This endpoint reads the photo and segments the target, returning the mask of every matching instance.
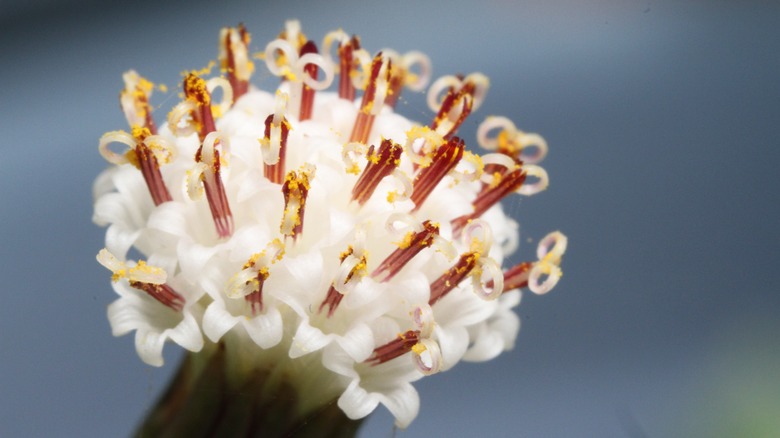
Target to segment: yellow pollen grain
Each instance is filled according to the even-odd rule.
[[[124,155],[128,162],[129,163],[138,169],[142,168],[141,167],[138,157],[138,155],[135,150],[136,149],[130,149],[126,151]]]
[[[193,72],[187,76],[185,83],[186,95],[200,105],[206,105],[210,104],[210,96],[207,89],[205,81],[197,75],[197,73]]]
[[[131,129],[131,134],[138,142],[142,142],[148,137],[152,135],[151,132],[148,128],[136,125],[133,125]]]
[[[489,186],[490,188],[494,188],[498,186],[501,182],[503,178],[502,174],[499,172],[494,172],[490,183]]]
[[[415,233],[410,231],[404,237],[401,241],[396,243],[400,249],[406,249],[410,247]]]
[[[139,89],[147,93],[151,92],[154,87],[154,84],[150,81],[142,77],[139,77],[139,80],[136,86]]]
[[[128,273],[129,277],[140,273],[145,274],[160,275],[165,272],[160,268],[148,265],[145,261],[139,260],[137,264],[133,267],[129,269]]]
[[[412,348],[412,350],[415,354],[420,355],[424,353],[427,349],[423,343],[416,343]]]
[[[249,259],[244,265],[242,269],[247,269],[255,266],[259,258],[263,254],[259,253],[254,253],[256,254],[252,254],[252,255]]]

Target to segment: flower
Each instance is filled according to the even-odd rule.
[[[558,282],[567,237],[557,231],[540,240],[536,260],[502,270],[504,259],[518,248],[518,224],[503,212],[500,201],[511,194],[533,195],[547,188],[548,176],[537,164],[548,152],[541,136],[522,132],[505,117],[489,117],[478,127],[478,143],[492,152],[480,155],[469,151],[456,131],[485,100],[490,83],[484,75],[444,76],[428,87],[428,103],[435,115],[427,125],[409,120],[394,110],[403,89],[425,90],[431,75],[430,60],[418,51],[400,54],[387,49],[371,57],[357,38],[340,31],[328,33],[322,43],[322,55],[293,20],[258,56],[249,54],[250,36],[243,26],[221,30],[219,60],[223,75],[205,79],[209,69],[185,74],[182,99],[158,130],[149,101],[155,86],[132,71],[125,74],[120,103],[132,130],[107,132],[100,140],[99,151],[113,166],[95,181],[95,222],[109,228],[98,261],[113,273],[114,287],[120,298],[109,307],[109,317],[115,336],[135,330],[137,352],[146,363],[161,367],[163,343],[170,340],[195,353],[211,343],[219,345],[244,368],[283,371],[302,398],[298,408],[302,414],[333,398],[350,419],[366,417],[380,402],[391,411],[400,427],[407,427],[417,414],[420,400],[411,382],[455,366],[460,360],[485,361],[513,347],[520,323],[512,309],[520,303],[521,287],[542,295]],[[282,81],[274,93],[259,90],[249,83],[257,57]],[[131,247],[145,256],[147,261],[126,261]],[[111,148],[118,143],[128,148],[122,154]],[[219,87],[221,102],[211,99]],[[335,81],[338,91],[325,91]]]

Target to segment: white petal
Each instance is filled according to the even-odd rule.
[[[291,343],[289,355],[293,359],[319,350],[331,342],[331,337],[322,333],[319,329],[313,327],[306,321],[302,321]]]
[[[185,313],[184,318],[175,328],[167,330],[166,331],[170,339],[182,347],[193,352],[197,352],[201,350],[204,344],[202,335],[198,324],[193,315],[191,314],[185,309],[184,312]]]
[[[434,330],[434,335],[439,344],[442,355],[442,370],[446,370],[451,368],[462,358],[468,347],[468,343],[469,339],[467,330],[461,326],[453,326],[444,328],[438,326]]]
[[[226,310],[223,303],[214,300],[207,308],[203,317],[203,331],[208,338],[213,342],[217,342],[230,330],[238,323],[238,319]]]
[[[161,367],[164,363],[162,355],[162,349],[166,338],[160,333],[150,330],[140,329],[136,332],[135,341],[136,349],[139,356],[144,362],[152,366]]]
[[[251,339],[259,346],[264,349],[270,348],[276,345],[281,341],[283,333],[283,325],[281,313],[273,306],[266,309],[265,313],[242,321]]]
[[[343,336],[337,337],[337,342],[352,359],[356,362],[361,362],[367,359],[373,351],[374,347],[374,337],[370,328],[364,324],[359,324],[351,329]]]

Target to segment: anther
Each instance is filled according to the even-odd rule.
[[[368,152],[368,161],[366,166],[352,190],[352,199],[357,201],[361,205],[365,203],[371,196],[383,178],[393,173],[400,163],[400,159],[403,149],[401,146],[388,139],[383,139],[377,151],[373,145]]]
[[[233,102],[236,101],[249,90],[249,80],[254,70],[254,64],[249,58],[248,48],[251,38],[243,24],[239,24],[238,28],[222,28],[220,34],[219,59],[222,70],[227,73],[229,83],[233,91]]]

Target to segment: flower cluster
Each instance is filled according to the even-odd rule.
[[[529,196],[547,188],[547,173],[536,164],[548,153],[541,136],[521,131],[506,117],[488,117],[479,125],[477,143],[489,151],[481,156],[468,150],[456,131],[484,100],[490,84],[483,74],[441,77],[428,87],[431,63],[423,53],[384,50],[372,57],[355,37],[338,30],[327,34],[319,47],[302,33],[293,20],[260,54],[250,54],[250,36],[243,26],[221,30],[218,61],[223,75],[205,79],[207,71],[188,72],[183,81],[183,100],[169,112],[166,123],[157,128],[149,99],[156,86],[133,71],[126,73],[120,101],[131,130],[107,132],[100,140],[99,151],[113,165],[95,181],[95,223],[109,228],[98,261],[113,273],[113,286],[119,297],[107,310],[114,335],[136,331],[136,351],[147,364],[161,366],[163,344],[170,340],[191,351],[201,351],[205,342],[222,343],[242,356],[243,367],[284,367],[296,389],[319,401],[335,399],[349,418],[364,418],[381,402],[392,412],[401,428],[409,424],[418,412],[419,398],[411,383],[423,376],[446,370],[461,360],[486,361],[513,347],[520,324],[514,311],[524,287],[537,294],[547,293],[561,277],[560,264],[567,238],[555,231],[539,241],[536,259],[502,270],[502,263],[518,246],[518,224],[504,213],[499,201],[513,193]],[[428,104],[435,115],[427,125],[408,120],[393,110],[404,88],[428,92]],[[280,77],[278,89],[271,93],[254,88],[249,81],[255,69],[253,59],[262,60],[270,73]],[[132,247],[147,258],[136,262],[126,260]],[[325,91],[334,81],[338,91]]]

